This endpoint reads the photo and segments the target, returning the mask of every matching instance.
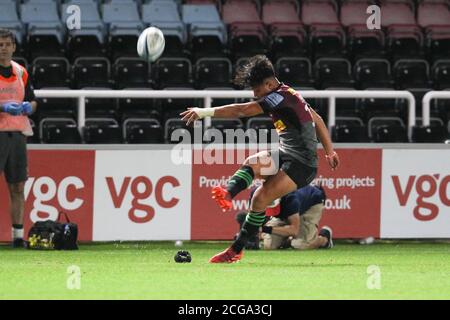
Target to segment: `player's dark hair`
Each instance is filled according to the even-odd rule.
[[[10,30],[6,29],[0,28],[0,38],[10,38],[13,44],[14,42],[15,44],[15,37],[14,35]]]
[[[275,77],[275,73],[274,68],[270,60],[264,55],[257,55],[251,58],[250,58],[248,62],[236,70],[236,74],[234,82],[237,85],[243,87],[254,87],[262,84],[266,79],[271,77]]]

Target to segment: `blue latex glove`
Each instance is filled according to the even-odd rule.
[[[27,101],[26,101],[21,104],[22,108],[23,109],[22,114],[26,115],[30,115],[33,112],[31,103]]]
[[[21,115],[23,111],[22,104],[14,103],[7,103],[3,105],[3,111],[9,114],[14,116]]]

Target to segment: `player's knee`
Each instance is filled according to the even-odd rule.
[[[265,190],[264,188],[260,188],[255,191],[255,193],[252,198],[252,209],[258,211],[264,210],[271,202],[271,201],[268,194]]]
[[[260,169],[258,164],[251,160],[251,156],[244,161],[243,166],[247,166],[252,168],[253,172],[255,178],[258,178],[259,176]]]

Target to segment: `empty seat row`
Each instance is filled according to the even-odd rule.
[[[85,57],[79,58],[71,65],[67,59],[63,58],[48,57],[35,59],[31,67],[32,78],[35,88],[54,87],[63,87],[78,88],[93,87],[122,89],[127,88],[194,88],[198,89],[211,88],[228,88],[232,87],[233,66],[230,60],[225,58],[203,58],[198,60],[194,66],[187,58],[161,58],[152,66],[139,58],[118,58],[111,67],[109,59],[97,57]],[[419,88],[426,88],[443,89],[450,88],[450,60],[438,60],[431,67],[426,60],[414,59],[399,60],[392,65],[386,59],[360,59],[352,66],[349,60],[338,58],[322,58],[317,60],[313,66],[308,58],[280,58],[275,64],[276,73],[280,80],[294,87],[311,87],[321,89],[336,87],[364,89],[371,88],[393,88],[401,90]],[[25,63],[18,58],[19,63]],[[239,63],[245,63],[245,59]]]
[[[78,144],[83,142],[89,144],[114,144],[127,143],[134,144],[147,143],[198,143],[194,139],[194,128],[186,126],[184,122],[177,118],[168,119],[163,128],[156,119],[129,118],[121,126],[115,120],[98,118],[86,119],[86,123],[82,130],[81,135],[74,120],[67,118],[46,118],[41,121],[39,127],[39,134],[30,140],[31,143]],[[406,128],[402,120],[398,118],[380,117],[370,119],[368,127],[356,119],[337,119],[336,126],[332,128],[332,137],[334,142],[352,142],[403,143],[409,142]],[[246,126],[238,119],[213,119],[211,128],[202,130],[202,143],[208,143],[238,142],[243,143],[269,143],[277,141],[278,137],[270,118],[258,117],[249,120]],[[445,126],[440,123],[436,124],[427,127],[417,126],[413,128],[412,142],[441,143],[450,138],[450,133]],[[238,129],[255,129],[248,131],[247,135],[238,136],[234,132]],[[234,129],[228,133],[227,129]]]
[[[370,88],[393,88],[401,90],[415,88],[429,88],[433,87],[438,90],[446,88],[450,88],[450,60],[438,60],[430,67],[429,63],[425,60],[419,59],[405,59],[399,60],[392,64],[387,60],[367,58],[358,60],[352,68],[350,61],[340,58],[322,58],[317,60],[313,68],[309,59],[305,58],[280,58],[276,64],[276,68],[279,78],[292,86],[301,87],[316,87],[322,89],[333,87],[339,87],[365,89]]]
[[[174,1],[156,0],[142,4],[140,15],[138,5],[134,2],[112,1],[100,5],[100,12],[95,2],[71,0],[61,6],[61,20],[55,3],[28,2],[21,5],[21,22],[13,4],[6,0],[0,9],[0,26],[14,29],[19,39],[27,38],[26,47],[19,46],[23,55],[33,58],[43,55],[66,55],[70,60],[85,55],[106,55],[114,57],[135,55],[135,45],[138,34],[145,26],[154,25],[162,29],[166,37],[166,55],[192,54],[195,58],[207,55],[228,55],[235,58],[250,56],[256,53],[270,53],[275,59],[284,55],[307,55],[314,59],[332,55],[357,59],[364,57],[381,57],[394,60],[406,58],[425,58],[435,60],[450,56],[450,10],[445,2],[420,2],[417,21],[410,1],[400,0],[380,3],[383,16],[380,29],[368,29],[366,24],[367,16],[366,9],[373,1],[353,0],[343,1],[340,10],[333,0],[304,0],[300,7],[296,1],[266,0],[262,5],[262,15],[259,14],[258,1],[246,0],[227,0],[221,8],[222,18],[214,5],[186,4],[180,7]],[[77,4],[82,12],[82,29],[73,28],[67,33],[63,22],[72,21],[67,10],[73,4]],[[22,36],[22,22],[27,25],[26,34]]]
[[[55,57],[36,58],[30,69],[33,82],[35,88],[66,87],[77,89],[88,87],[113,88],[119,89],[127,88],[157,88],[180,87],[190,88],[195,86],[200,89],[208,87],[227,87],[231,86],[232,64],[227,58],[201,58],[193,67],[189,60],[184,58],[161,58],[152,67],[146,62],[138,58],[118,58],[112,66],[108,59],[99,57],[83,57],[76,59],[72,65],[67,59]],[[22,59],[16,59],[20,64],[26,64]]]

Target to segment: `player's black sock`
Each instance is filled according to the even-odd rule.
[[[252,167],[245,165],[238,170],[236,172],[231,178],[228,183],[226,188],[231,197],[233,198],[240,192],[244,190],[249,187],[252,183],[254,178],[254,173]]]
[[[249,240],[257,235],[260,227],[265,221],[265,212],[258,212],[250,211],[247,215],[246,219],[242,226],[240,233],[235,241],[232,245],[233,250],[237,253],[241,252]]]

